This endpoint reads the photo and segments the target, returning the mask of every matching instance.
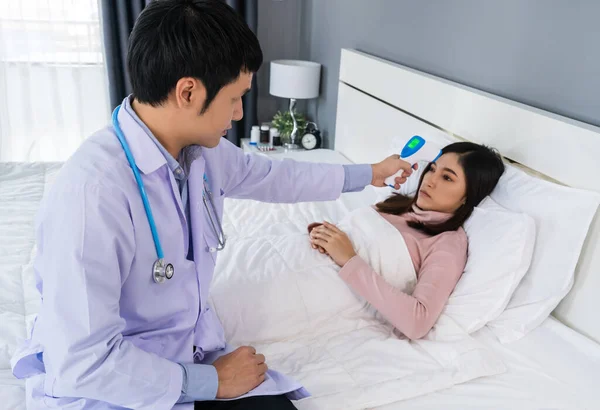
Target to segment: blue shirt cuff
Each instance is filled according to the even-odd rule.
[[[197,401],[202,401],[215,400],[218,388],[218,375],[215,367],[211,365],[195,364],[180,364],[183,375],[183,382],[181,395],[177,403],[187,403]]]
[[[361,191],[367,186],[371,183],[373,175],[371,165],[367,164],[354,165],[343,165],[345,177],[342,193],[350,192],[356,192]]]

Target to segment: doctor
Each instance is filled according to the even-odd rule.
[[[226,345],[221,324],[206,302],[218,252],[227,244],[220,224],[225,197],[248,198],[270,202],[333,200],[343,192],[360,190],[370,183],[382,187],[384,179],[403,168],[409,176],[410,165],[393,156],[378,164],[345,166],[272,161],[264,157],[247,155],[222,137],[242,115],[242,96],[247,92],[263,58],[259,42],[240,17],[222,1],[161,0],[150,3],[140,15],[130,37],[128,64],[133,92],[114,113],[113,124],[88,138],[62,169],[42,203],[37,222],[37,251],[35,269],[42,305],[30,338],[15,352],[12,362],[14,376],[28,379],[28,409],[163,409],[178,408],[217,409],[294,409],[289,399],[305,397],[307,392],[294,381],[268,369],[264,355],[247,346],[235,350]],[[223,403],[214,399],[238,399]]]

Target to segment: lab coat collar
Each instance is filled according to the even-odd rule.
[[[136,115],[131,106],[130,101],[130,95],[123,100],[118,116],[118,121],[127,142],[134,157],[138,169],[144,174],[149,174],[155,171],[167,163],[165,158],[156,145],[149,136],[151,132]]]

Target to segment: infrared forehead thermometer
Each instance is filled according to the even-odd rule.
[[[408,162],[412,165],[420,161],[434,162],[442,155],[442,150],[440,146],[430,141],[426,141],[422,136],[415,135],[407,141],[400,153],[400,158],[403,160]],[[404,170],[401,170],[390,177],[386,178],[385,183],[394,189],[395,178],[401,176]]]

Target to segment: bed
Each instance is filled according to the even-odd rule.
[[[512,165],[537,179],[594,192],[600,192],[597,176],[600,169],[592,153],[600,153],[600,129],[457,84],[354,50],[341,50],[335,149],[279,155],[300,160],[342,163],[374,163],[389,154],[390,139],[401,134],[441,134],[450,141],[468,140],[495,146]],[[600,371],[600,327],[592,312],[599,308],[594,289],[600,285],[600,248],[598,238],[600,227],[596,201],[595,216],[580,252],[577,267],[551,315],[542,315],[538,324],[513,341],[501,341],[493,327],[487,325],[472,334],[474,338],[497,353],[506,367],[505,373],[478,378],[430,393],[380,406],[364,407],[390,410],[401,409],[496,409],[500,408],[531,409],[600,409],[600,397],[595,388]],[[300,234],[309,222],[327,219],[335,222],[357,207],[371,203],[380,196],[368,189],[359,194],[347,194],[334,203],[265,206],[246,201],[230,201],[226,207],[226,226],[233,237],[251,237],[260,242],[260,235],[279,235]],[[558,167],[556,157],[572,166]],[[569,136],[569,144],[561,144],[563,136]],[[349,408],[342,405],[320,408]],[[300,409],[312,407],[299,402]]]
[[[0,408],[8,410],[25,409],[25,384],[13,377],[10,367],[10,359],[18,342],[27,338],[40,304],[39,295],[36,289],[32,263],[32,257],[35,251],[34,228],[35,215],[45,191],[60,168],[61,164],[45,163],[1,163],[0,169],[0,333]]]
[[[389,154],[390,138],[404,132],[441,132],[453,139],[466,139],[495,146],[509,159],[517,162],[538,177],[594,192],[600,192],[600,184],[597,179],[599,168],[594,158],[600,151],[600,130],[441,79],[353,50],[342,50],[341,61],[335,150],[320,150],[281,155],[296,160],[347,164],[374,162]],[[486,325],[470,335],[474,340],[501,360],[506,370],[495,375],[480,377],[421,394],[409,395],[404,399],[361,408],[384,410],[420,409],[600,409],[600,395],[596,388],[600,370],[600,324],[593,313],[600,307],[594,290],[600,287],[600,218],[596,215],[581,251],[573,281],[569,285],[569,292],[552,314],[524,336],[509,342],[501,342],[493,328]],[[60,164],[0,164],[0,366],[0,408],[25,409],[25,384],[11,377],[9,360],[16,344],[27,335],[39,306],[32,270],[32,256],[35,251],[33,228],[35,212],[45,191],[60,168]],[[301,234],[305,231],[307,223],[324,219],[338,221],[351,211],[374,201],[382,194],[374,188],[359,193],[345,194],[337,201],[294,205],[264,205],[248,201],[227,200],[223,224],[230,244]],[[230,254],[219,258],[215,279],[218,291],[219,278],[228,274]],[[300,409],[325,409],[350,408],[340,401],[321,407],[302,400],[298,405]],[[560,135],[569,135],[576,144],[561,147],[557,142]],[[556,167],[556,156],[573,165],[568,167]],[[428,380],[418,380],[413,389],[427,384]],[[516,132],[515,124],[526,128],[526,133]],[[370,142],[365,150],[365,138],[368,134]],[[540,138],[545,138],[543,148],[539,146]]]
[[[507,368],[505,373],[489,377],[483,377],[429,394],[372,408],[379,410],[396,410],[413,409],[432,410],[442,408],[452,410],[481,409],[600,409],[600,396],[597,391],[597,381],[600,374],[600,346],[597,342],[567,326],[558,319],[561,306],[553,315],[544,320],[542,324],[519,341],[503,344],[486,326],[473,334],[474,338],[492,349],[499,355]],[[275,205],[268,207],[249,201],[232,201],[228,206],[229,213],[224,222],[226,229],[234,238],[251,237],[260,242],[262,236],[277,235],[289,235],[304,230],[308,222],[324,219],[335,221],[350,211],[373,201],[377,194],[370,188],[363,192],[343,195],[339,200],[334,202],[291,205]],[[352,162],[340,152],[329,150],[320,150],[312,153],[303,152],[281,156],[300,160],[347,164]]]

